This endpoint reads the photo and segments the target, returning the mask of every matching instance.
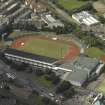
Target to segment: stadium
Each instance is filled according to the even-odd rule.
[[[69,40],[64,40],[62,37],[62,39],[59,37],[51,37],[47,36],[33,35],[28,35],[30,36],[26,36],[18,38],[12,43],[11,48],[17,49],[17,50],[26,52],[39,55],[44,56],[51,58],[53,58],[58,59],[58,60],[67,58],[71,59],[78,55],[79,53],[79,49],[77,45],[73,42]]]
[[[80,52],[80,50],[78,46],[72,41],[67,38],[66,39],[62,37],[55,36],[37,35],[27,35],[25,36],[19,37],[13,41],[13,42],[10,47],[5,50],[4,54],[6,58],[13,61],[25,63],[27,64],[36,66],[36,67],[52,69],[57,70],[59,69],[64,71],[64,69],[65,68],[62,68],[58,67],[58,64],[61,64],[67,60],[71,60],[78,56]],[[66,69],[65,70],[68,71],[72,71],[70,70]]]
[[[74,41],[69,38],[61,37],[62,36],[57,36],[35,35],[27,35],[25,36],[21,36],[14,40],[10,47],[5,49],[4,52],[4,56],[9,60],[16,61],[14,62],[19,62],[34,66],[35,67],[40,68],[44,70],[48,69],[50,70],[54,70],[55,72],[60,71],[66,72],[60,77],[64,80],[66,80],[76,86],[83,86],[83,85],[89,77],[90,78],[93,73],[95,73],[98,75],[102,69],[101,68],[105,65],[96,59],[89,58],[80,54],[80,49]]]

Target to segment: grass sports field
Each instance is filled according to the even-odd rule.
[[[60,43],[59,43],[52,41],[40,39],[33,39],[32,41],[32,39],[27,42],[29,43],[25,43],[23,47],[22,45],[19,49],[25,51],[30,52],[41,55],[50,57],[55,58],[59,58],[63,57],[63,55],[68,51],[66,50],[70,47],[68,45],[63,43],[64,44]]]
[[[65,8],[65,9],[70,10],[77,8],[79,8],[87,3],[88,2],[76,0],[58,0],[58,4]]]
[[[19,37],[18,38],[14,40],[14,41],[11,45],[10,47],[13,48],[23,51],[28,52],[35,54],[36,54],[49,57],[53,58],[60,59],[64,58],[65,60],[68,59],[72,59],[76,57],[80,54],[80,48],[74,43],[76,42],[74,42],[69,39],[69,40],[64,38],[58,37],[58,39],[56,40],[52,39],[56,37],[54,37],[42,35],[31,35],[27,36]]]
[[[15,41],[17,43],[13,44],[12,48],[13,47],[15,47],[17,49],[28,52],[35,54],[36,54],[49,57],[53,58],[57,58],[58,59],[63,57],[64,55],[68,50],[70,46],[68,43],[62,43],[58,41],[59,42],[49,39],[51,40],[41,38],[37,38],[33,36],[34,37],[26,37],[20,38]],[[21,44],[23,43],[24,45]]]

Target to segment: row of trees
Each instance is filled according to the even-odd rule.
[[[52,29],[48,27],[45,27],[43,24],[40,29],[38,28],[37,27],[35,24],[33,24],[25,22],[19,22],[12,25],[13,30],[14,29],[24,30],[33,31],[43,31],[54,32],[58,35],[61,34],[65,34],[69,33],[73,31],[75,27],[75,25],[71,23],[64,23],[64,27],[59,27],[61,26],[55,27],[52,28]]]
[[[89,47],[97,47],[103,50],[104,52],[105,50],[105,42],[99,38],[94,35],[94,32],[90,31],[80,31],[82,30],[78,28],[74,33],[73,31],[73,35],[75,35],[77,37],[85,44]]]
[[[79,12],[83,10],[90,10],[94,9],[91,3],[89,2],[79,8],[77,8],[70,10],[67,9],[60,4],[59,5],[58,0],[51,0],[51,2],[61,9],[63,9],[63,10],[71,15],[74,13]],[[91,1],[89,0],[79,0],[82,1]]]
[[[99,46],[97,47],[101,46],[102,46],[102,45],[94,35],[94,33],[90,31],[91,32],[87,31],[81,31],[80,29],[75,32],[74,33],[76,36],[77,37],[84,43],[88,46],[91,47],[96,47]]]

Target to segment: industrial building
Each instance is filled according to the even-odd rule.
[[[20,62],[35,66],[36,67],[53,70],[57,72],[61,71],[65,71],[66,72],[61,78],[64,80],[68,81],[73,85],[77,86],[81,86],[91,77],[95,75],[99,75],[104,65],[104,64],[99,61],[96,59],[89,58],[84,56],[80,56],[74,59],[75,60],[66,61],[62,64],[58,66],[57,67],[56,63],[58,60],[58,59],[46,57],[44,56],[33,54],[21,51],[14,49],[8,48],[4,51],[4,55],[8,60],[17,61],[15,62]]]
[[[78,22],[80,24],[86,24],[84,25],[89,26],[94,25],[99,23],[99,21],[95,18],[87,11],[81,11],[83,12],[73,14],[72,17],[72,18]]]
[[[45,24],[46,23],[49,28],[53,29],[53,27],[59,27],[57,26],[61,27],[64,27],[64,24],[59,20],[57,20],[50,14],[45,13],[47,14],[42,14],[41,16],[42,22],[43,20]]]

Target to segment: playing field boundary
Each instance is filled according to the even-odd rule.
[[[76,43],[70,40],[64,40],[64,39],[59,37],[57,40],[53,40],[54,41],[57,43],[64,43],[70,45],[70,48],[68,50],[65,54],[63,58],[63,59],[67,60],[66,59],[68,60],[69,58],[69,60],[74,58],[78,56],[80,53],[80,49],[76,44]],[[15,49],[19,49],[17,48],[21,47],[21,43],[26,43],[29,39],[33,38],[31,39],[35,38],[36,40],[36,38],[45,40],[49,40],[50,41],[51,40],[52,41],[52,37],[46,36],[42,35],[44,36],[40,35],[27,35],[29,36],[25,36],[16,38],[16,40],[14,40],[10,47]]]

